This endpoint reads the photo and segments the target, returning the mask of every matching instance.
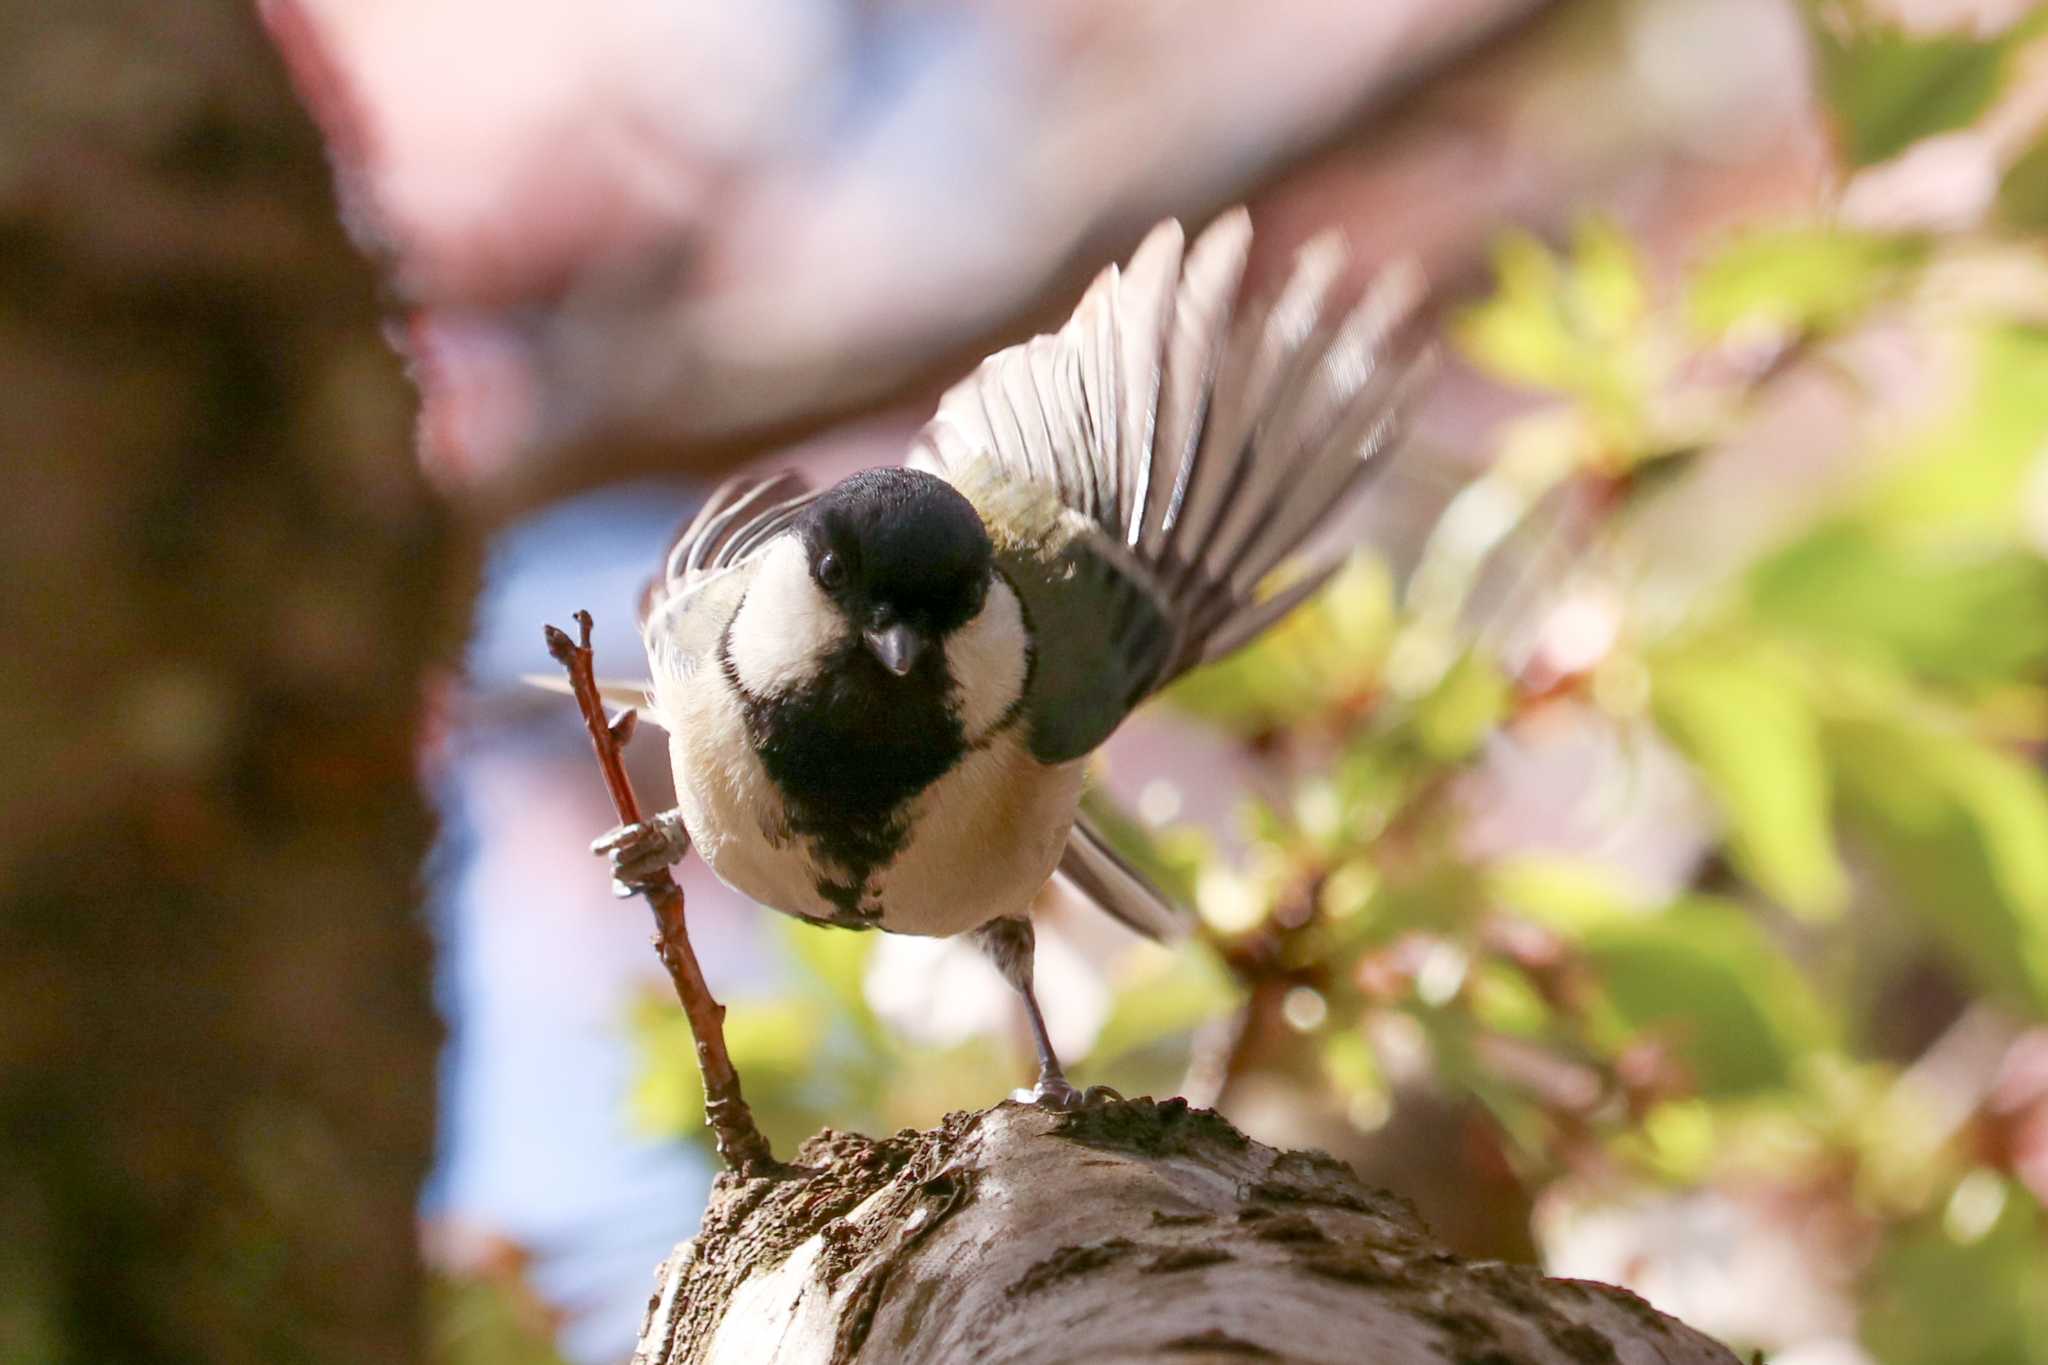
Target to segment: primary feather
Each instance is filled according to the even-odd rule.
[[[958,485],[997,535],[999,562],[1030,611],[1041,649],[1029,697],[1035,752],[1051,763],[1095,749],[1138,702],[1189,669],[1238,647],[1323,583],[1350,548],[1318,535],[1345,515],[1396,430],[1417,371],[1408,325],[1422,293],[1412,268],[1384,271],[1359,298],[1339,304],[1348,256],[1334,235],[1309,243],[1270,302],[1236,310],[1252,234],[1241,209],[1223,216],[1186,250],[1180,225],[1169,220],[1150,233],[1124,272],[1111,265],[1095,280],[1064,329],[998,353],[945,396],[909,460]],[[1269,593],[1277,569],[1288,581]]]

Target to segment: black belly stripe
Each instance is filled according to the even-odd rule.
[[[885,679],[856,640],[826,658],[814,682],[786,696],[761,697],[744,686],[731,655],[729,621],[717,647],[721,673],[740,701],[751,743],[783,800],[787,827],[831,873],[815,881],[816,892],[834,908],[832,922],[853,927],[873,924],[884,911],[872,898],[872,876],[892,861],[909,843],[908,807],[914,798],[955,766],[968,749],[958,720],[944,703],[949,684],[941,670],[929,678]]]

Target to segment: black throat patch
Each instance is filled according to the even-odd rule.
[[[815,857],[839,874],[820,878],[815,889],[839,911],[832,921],[850,927],[870,927],[884,910],[872,899],[869,882],[875,872],[893,860],[909,842],[908,803],[956,765],[967,750],[960,722],[945,703],[950,686],[939,650],[908,678],[887,675],[856,638],[825,659],[816,679],[791,694],[762,698],[742,684],[730,653],[730,625],[718,653],[725,679],[741,700],[752,745],[783,799],[789,833],[806,841]]]

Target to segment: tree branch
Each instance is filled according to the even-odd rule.
[[[726,1010],[710,994],[688,936],[683,892],[665,868],[657,879],[639,889],[652,910],[656,926],[654,947],[668,972],[693,1032],[703,1084],[707,1123],[713,1129],[718,1150],[729,1169],[743,1176],[764,1176],[779,1170],[767,1140],[754,1123],[724,1039],[722,1023]],[[587,610],[575,613],[580,638],[575,641],[554,625],[544,627],[549,654],[565,668],[588,731],[609,794],[621,823],[636,824],[643,818],[621,758],[621,747],[632,735],[636,713],[627,710],[616,723],[608,723],[595,678],[591,645],[592,619]]]
[[[1274,1151],[1184,1101],[1135,1100],[1062,1114],[1012,1102],[881,1140],[826,1131],[803,1145],[804,1182],[718,1181],[699,1235],[676,1250],[659,1272],[634,1365],[952,1365],[1044,1365],[1064,1361],[1371,1362],[1384,1365],[1738,1365],[1731,1353],[1613,1286],[1544,1277],[1532,1267],[1462,1259],[1443,1250],[1402,1200],[1364,1184],[1324,1153]]]

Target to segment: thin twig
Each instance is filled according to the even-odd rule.
[[[665,868],[657,878],[639,888],[653,912],[657,930],[653,943],[669,975],[692,1029],[704,1088],[707,1124],[713,1129],[718,1150],[729,1169],[744,1176],[764,1175],[779,1169],[768,1143],[754,1122],[726,1045],[722,1023],[726,1010],[710,994],[688,936],[683,892]],[[642,815],[621,759],[621,746],[632,733],[634,712],[626,712],[616,725],[608,724],[594,673],[591,646],[592,619],[588,611],[578,611],[579,641],[550,624],[544,630],[550,655],[565,668],[588,731],[609,793],[621,823],[638,824]]]

